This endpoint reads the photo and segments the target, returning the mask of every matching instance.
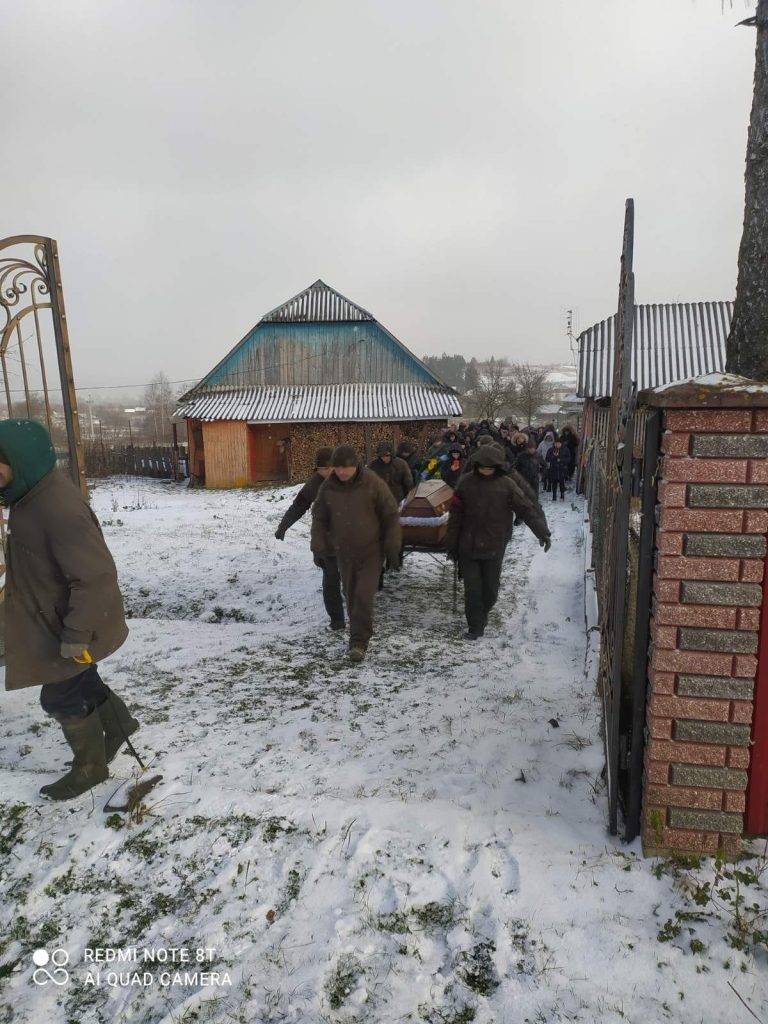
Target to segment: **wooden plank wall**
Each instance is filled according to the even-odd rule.
[[[226,421],[203,423],[206,488],[235,488],[248,486],[251,482],[249,463],[249,438],[248,425],[243,422]]]
[[[278,324],[269,323],[259,325],[240,349],[229,358],[208,383],[232,386],[267,385],[307,385],[364,382],[434,384],[433,380],[408,353],[404,352],[375,322],[344,323]]]

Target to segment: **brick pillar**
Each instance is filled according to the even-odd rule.
[[[768,525],[768,410],[700,408],[667,410],[664,415],[663,458],[659,496],[659,523],[651,630],[652,650],[649,682],[643,818],[643,847],[648,855],[678,853],[738,855],[741,843],[756,670],[763,573]]]

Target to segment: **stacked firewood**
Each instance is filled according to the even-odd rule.
[[[317,450],[324,446],[334,447],[339,444],[351,444],[365,461],[369,463],[375,456],[376,448],[380,442],[391,442],[395,447],[406,438],[414,443],[418,451],[423,452],[428,446],[432,438],[441,437],[446,428],[445,421],[411,421],[392,423],[368,423],[298,424],[292,426],[290,434],[289,473],[291,482],[300,482],[310,477],[314,469]]]

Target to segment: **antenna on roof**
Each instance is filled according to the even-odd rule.
[[[566,336],[568,337],[571,354],[575,354],[575,342],[576,338],[574,330],[577,317],[573,308],[569,308],[565,310],[566,330]]]

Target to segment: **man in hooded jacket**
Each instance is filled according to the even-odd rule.
[[[489,613],[497,601],[503,558],[516,515],[530,528],[546,551],[550,549],[550,533],[542,508],[531,498],[529,489],[520,487],[505,471],[504,455],[493,445],[483,445],[471,456],[472,472],[460,478],[451,506],[446,545],[450,557],[458,560],[464,582],[468,639],[475,640],[483,635]]]
[[[370,464],[370,469],[386,483],[399,506],[413,487],[413,477],[407,462],[402,458],[394,455],[393,445],[388,442],[382,442],[377,447],[377,456]]]
[[[275,539],[283,541],[287,530],[307,513],[315,501],[320,488],[332,471],[331,466],[332,448],[324,447],[318,450],[315,461],[315,472],[300,490],[283,516],[275,533]],[[330,619],[330,628],[336,632],[345,629],[344,610],[338,566],[336,559],[332,557],[322,558],[314,556],[315,563],[323,572],[322,590],[325,607]]]
[[[363,661],[373,632],[373,607],[383,561],[393,570],[399,570],[402,541],[398,506],[389,488],[373,471],[361,465],[355,449],[348,445],[341,445],[334,450],[331,462],[334,470],[321,487],[312,509],[312,552],[319,558],[337,557],[345,595],[350,629],[349,656],[353,662]]]
[[[61,801],[77,797],[108,777],[108,764],[139,725],[121,699],[101,680],[96,664],[120,648],[128,634],[115,566],[94,513],[70,478],[56,468],[56,456],[49,435],[42,425],[28,420],[0,420],[0,501],[9,508],[4,609],[5,627],[6,690],[41,686],[40,701],[44,711],[58,721],[74,756],[71,769],[57,781],[42,787],[41,795]]]

